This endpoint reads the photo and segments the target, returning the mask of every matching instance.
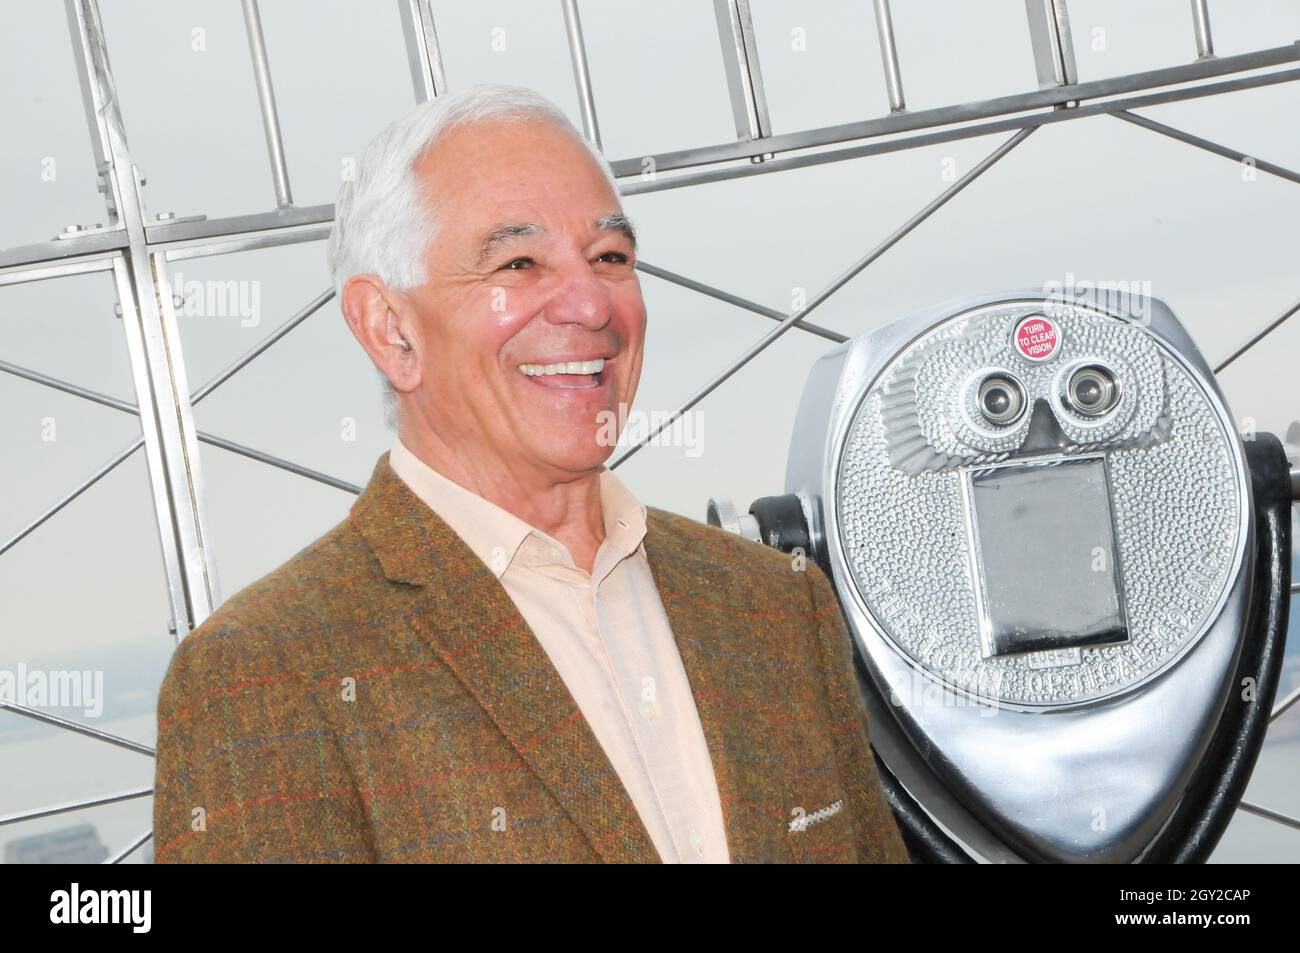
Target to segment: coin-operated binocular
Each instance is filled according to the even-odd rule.
[[[855,642],[880,775],[914,859],[935,862],[999,861],[1197,862],[1208,857],[1240,799],[1267,728],[1282,656],[1290,591],[1290,511],[1293,476],[1280,440],[1266,433],[1240,438],[1213,375],[1180,323],[1162,301],[1136,296],[1065,300],[1038,292],[1002,294],[927,311],[838,346],[815,365],[802,398],[787,468],[786,495],[758,500],[743,517],[724,501],[710,501],[709,522],[815,560],[833,581]]]

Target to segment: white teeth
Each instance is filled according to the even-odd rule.
[[[605,359],[596,359],[589,361],[580,361],[563,362],[552,364],[524,364],[518,365],[519,371],[527,376],[538,376],[562,374],[598,374],[604,369]]]

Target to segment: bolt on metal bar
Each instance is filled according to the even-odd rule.
[[[1034,130],[1030,128],[1018,132],[1002,144],[816,295],[804,308],[796,310],[731,364],[726,370],[688,400],[665,421],[619,455],[608,468],[615,469],[671,425],[685,413],[759,354],[861,272],[1028,137]]]
[[[730,102],[738,141],[752,141],[766,138],[771,135],[770,121],[759,59],[751,9],[748,0],[714,0],[714,8]],[[753,156],[753,161],[762,161],[763,155]]]
[[[1208,10],[1207,0],[1191,0],[1192,11],[1198,59],[1212,58],[1214,54]]]
[[[1225,146],[1126,110],[1119,110],[1111,113],[1117,118],[1211,153],[1240,162],[1248,161],[1257,169],[1296,183],[1300,183],[1300,173],[1291,170],[1268,161],[1256,158],[1247,153]]]
[[[141,754],[155,756],[155,748],[86,725],[78,722],[9,701],[0,698],[0,710],[5,710],[56,727]]]
[[[786,313],[760,304],[639,260],[636,266],[638,270],[672,283],[706,295],[779,322],[785,319]],[[840,344],[848,339],[846,336],[809,322],[798,321],[795,327]]]
[[[1238,809],[1300,831],[1300,820],[1281,813],[1254,804],[1244,800],[1239,802]]]
[[[398,0],[398,4],[416,102],[423,103],[444,94],[447,88],[444,67],[429,0]]]
[[[143,446],[146,441],[141,437],[113,456],[85,481],[21,530],[0,545],[0,555],[2,555],[31,533],[123,462],[132,454]]]
[[[1275,319],[1236,349],[1214,368],[1214,374],[1219,374],[1254,346],[1266,336],[1275,330],[1300,310],[1300,300],[1298,300],[1284,311]]]
[[[153,793],[153,787],[125,791],[81,801],[67,802],[35,810],[0,816],[0,826],[28,821],[84,809],[148,796]]]
[[[259,107],[269,155],[277,206],[282,207],[293,205],[286,160],[271,77],[258,0],[242,0],[243,15],[248,39],[259,103]]]
[[[905,101],[903,91],[900,66],[895,39],[889,0],[873,0],[877,33],[881,54],[890,109],[894,113],[905,111]]]
[[[153,835],[152,829],[141,835],[120,852],[107,859],[104,863],[106,865],[115,865],[120,863],[151,839]]]
[[[593,90],[580,20],[576,0],[563,0],[563,14],[578,95],[584,135],[598,149],[602,149],[596,113]]]

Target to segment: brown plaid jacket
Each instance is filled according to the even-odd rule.
[[[384,454],[348,519],[265,578],[230,599],[179,646],[160,691],[154,840],[158,862],[655,862],[659,858],[627,793],[548,657],[494,575],[392,471]],[[813,564],[797,572],[783,553],[651,507],[644,545],[688,675],[714,765],[732,862],[907,862],[900,835],[879,786],[851,664],[848,636],[829,582]]]

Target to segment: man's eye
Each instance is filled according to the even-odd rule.
[[[611,251],[598,256],[597,260],[609,260],[618,263],[625,263],[629,260],[627,255],[621,252]]]
[[[528,267],[531,267],[534,263],[533,259],[526,257],[520,257],[512,260],[506,263],[502,268],[512,270],[521,270]]]

